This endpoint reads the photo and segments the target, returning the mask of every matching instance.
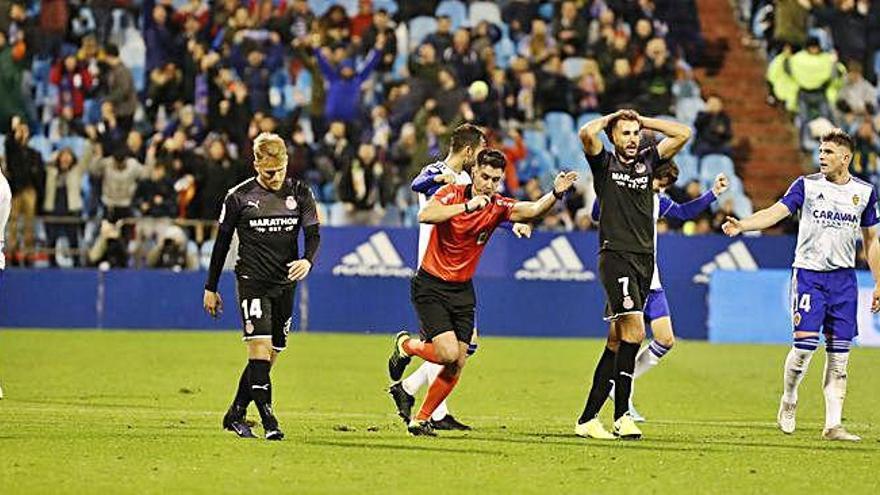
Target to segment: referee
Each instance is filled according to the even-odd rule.
[[[638,439],[642,434],[628,412],[636,355],[645,336],[644,310],[654,270],[654,202],[652,180],[659,163],[675,155],[691,137],[689,126],[669,121],[643,117],[633,110],[622,110],[589,122],[580,129],[579,134],[594,177],[594,183],[600,208],[599,235],[600,246],[598,263],[599,277],[606,295],[606,320],[612,321],[608,342],[595,370],[591,389],[583,412],[576,425],[575,433],[580,436],[602,439]],[[613,435],[604,428],[597,416],[610,391],[614,383],[614,416]],[[643,129],[661,133],[667,137],[655,145],[640,147],[640,134]],[[614,145],[613,153],[605,149],[598,134],[604,130]]]

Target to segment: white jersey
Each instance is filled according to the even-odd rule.
[[[467,185],[472,183],[471,178],[467,171],[456,172],[443,161],[439,161],[425,167],[416,180],[423,177],[427,180],[433,180],[432,178],[438,175],[451,174],[455,175],[455,184],[462,185]],[[420,223],[419,228],[418,255],[418,266],[420,266],[423,258],[428,246],[430,237],[435,225]],[[435,190],[439,188],[443,184],[437,184],[438,187],[432,189],[431,193],[419,193],[419,209],[423,208],[427,203]]]
[[[653,240],[654,244],[654,262],[653,275],[650,287],[650,290],[658,290],[662,289],[657,262],[657,255],[658,251],[657,240],[657,231],[656,227],[654,229],[654,236]],[[658,193],[654,193],[653,211],[653,215],[655,226],[659,220],[660,216],[660,197]]]
[[[5,234],[7,222],[10,214],[12,194],[8,182],[0,171],[0,270],[5,269]]]
[[[860,228],[870,227],[878,223],[876,208],[877,199],[872,185],[855,177],[841,185],[828,181],[822,173],[797,178],[780,201],[792,213],[801,210],[797,245],[793,267],[816,271],[827,271],[855,267],[857,240],[860,236]]]

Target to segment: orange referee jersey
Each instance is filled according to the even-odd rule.
[[[509,220],[515,201],[495,193],[491,198],[490,204],[484,209],[470,213],[460,214],[442,223],[434,225],[421,268],[430,274],[448,282],[468,282],[473,276],[484,248],[492,233],[499,224]],[[448,184],[437,191],[433,198],[445,205],[462,204],[472,198],[471,185],[462,185]]]

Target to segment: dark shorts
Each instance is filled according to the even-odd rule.
[[[287,340],[291,325],[294,300],[295,285],[276,285],[238,278],[237,285],[238,301],[242,319],[243,340],[266,339],[271,339],[273,349],[279,352],[286,348]]]
[[[653,274],[654,258],[652,254],[646,254],[606,250],[600,252],[598,264],[599,277],[606,295],[606,302],[605,320],[616,320],[620,315],[643,313],[647,300]]]
[[[651,289],[644,309],[645,319],[650,322],[663,317],[670,317],[670,311],[664,289],[660,288],[661,289]]]
[[[430,341],[436,336],[449,331],[453,331],[459,341],[469,344],[473,336],[476,300],[474,289],[471,281],[462,283],[448,282],[420,270],[411,280],[411,299],[419,319],[422,339]]]
[[[833,340],[851,341],[858,335],[857,318],[858,284],[855,269],[843,269],[824,272],[795,268],[793,272],[791,289],[792,319],[794,331],[821,332],[825,334],[826,341]]]

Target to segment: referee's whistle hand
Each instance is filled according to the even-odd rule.
[[[295,282],[302,280],[307,276],[310,271],[312,265],[307,259],[300,259],[288,263],[289,270],[288,271],[288,279]]]
[[[203,299],[203,307],[211,316],[215,318],[222,313],[222,300],[219,293],[206,290],[205,289]]]

